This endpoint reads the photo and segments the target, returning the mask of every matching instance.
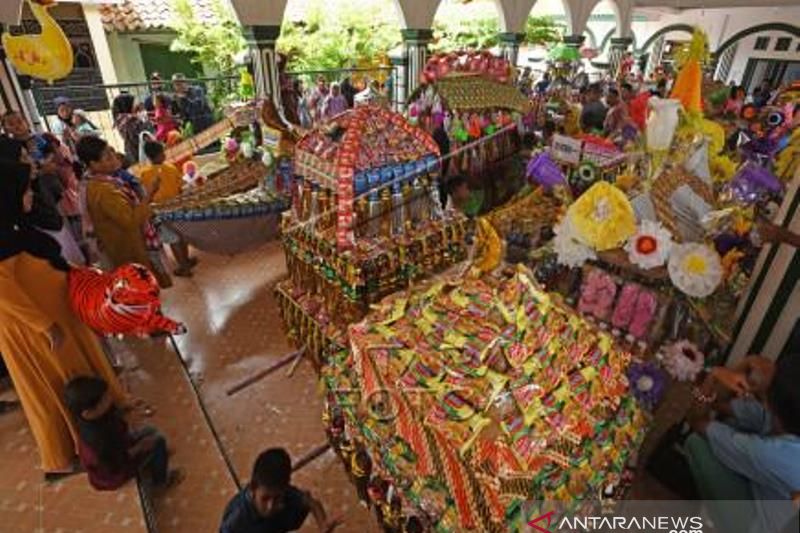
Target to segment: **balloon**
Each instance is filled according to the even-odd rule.
[[[73,70],[73,51],[70,43],[62,29],[48,12],[49,7],[34,3],[29,0],[28,4],[34,16],[41,26],[41,33],[37,35],[25,35],[13,36],[5,31],[2,36],[2,44],[9,59],[18,73],[45,80],[49,83],[67,76]]]
[[[154,275],[145,267],[138,264],[126,264],[109,273],[95,268],[73,268],[68,275],[68,291],[71,305],[76,314],[83,322],[97,333],[103,335],[137,335],[144,336],[158,333],[181,334],[187,330],[184,325],[162,315],[159,297],[160,290]]]

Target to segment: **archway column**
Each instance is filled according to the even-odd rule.
[[[252,60],[254,81],[257,99],[272,98],[278,110],[282,110],[281,93],[277,66],[276,43],[282,28],[278,25],[252,25],[246,27],[244,34],[250,50]]]
[[[512,66],[516,67],[517,63],[520,46],[524,40],[525,36],[524,33],[505,32],[499,34],[501,56],[508,60]]]
[[[396,49],[389,53],[389,58],[392,69],[392,94],[389,95],[396,111],[401,112],[405,109],[405,105],[409,94],[407,88],[407,72],[408,62],[403,47],[399,50]]]
[[[410,96],[413,92],[420,84],[420,76],[427,60],[428,52],[428,46],[433,38],[433,30],[429,28],[419,29],[409,29],[401,30],[406,61],[405,87],[407,96]]]
[[[575,48],[580,49],[586,39],[586,35],[568,35],[563,38],[563,41],[567,46]]]
[[[614,78],[618,78],[621,63],[624,56],[633,42],[633,37],[613,37],[610,42],[611,45],[609,53],[609,74]]]

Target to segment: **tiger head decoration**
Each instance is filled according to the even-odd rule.
[[[72,307],[80,319],[100,335],[133,335],[144,336],[162,333],[171,334],[183,334],[186,330],[184,325],[166,317],[161,313],[160,291],[157,281],[151,272],[144,266],[137,264],[126,264],[107,274],[97,268],[73,268],[68,275],[68,288]]]

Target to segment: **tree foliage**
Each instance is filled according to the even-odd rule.
[[[178,35],[169,48],[173,51],[189,53],[195,62],[199,63],[211,68],[220,73],[231,73],[235,66],[236,58],[245,51],[247,46],[242,33],[242,27],[226,3],[221,0],[210,0],[210,6],[216,19],[214,25],[201,22],[195,13],[192,0],[171,0],[174,14],[173,27]]]
[[[288,55],[290,70],[318,70],[343,68],[371,63],[399,44],[401,39],[398,23],[387,17],[387,9],[392,9],[388,2],[372,0],[361,1],[345,0],[312,0],[303,21],[285,21],[277,44],[279,51]]]
[[[560,41],[564,32],[566,31],[566,26],[555,21],[553,17],[547,16],[529,16],[526,21],[525,32],[525,42],[530,45],[541,45],[545,46],[553,44]]]

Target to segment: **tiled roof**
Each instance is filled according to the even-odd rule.
[[[101,4],[99,7],[104,27],[107,32],[128,32],[171,28],[173,24],[174,15],[172,7],[172,0],[126,0],[120,4]],[[213,12],[211,0],[191,0],[196,18],[203,22],[212,23],[217,20]]]

